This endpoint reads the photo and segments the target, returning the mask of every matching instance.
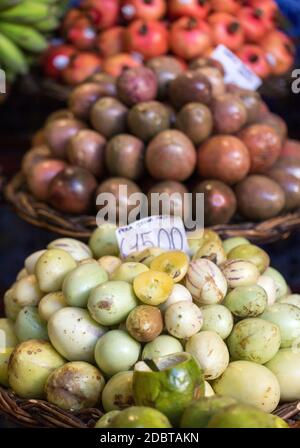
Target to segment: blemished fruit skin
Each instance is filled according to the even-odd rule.
[[[164,413],[174,425],[178,424],[184,408],[194,400],[204,395],[204,380],[202,371],[198,364],[190,354],[184,353],[169,355],[159,359],[164,360],[171,357],[178,360],[177,364],[160,371],[135,371],[133,378],[133,395],[136,405],[151,406]]]
[[[34,398],[37,399],[45,397],[44,387],[48,377],[54,370],[62,366],[65,362],[65,361],[48,342],[44,341],[31,339],[20,344],[15,348],[11,355],[8,366],[8,381],[10,386],[20,397],[28,399]]]

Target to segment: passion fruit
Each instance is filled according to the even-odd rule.
[[[168,87],[169,83],[176,78],[179,74],[183,73],[184,69],[184,64],[177,59],[171,56],[160,56],[149,59],[146,63],[146,66],[153,70],[156,75],[158,84],[158,97],[161,99],[167,97]]]
[[[140,139],[128,134],[119,134],[111,139],[107,144],[105,154],[107,168],[112,175],[123,177],[134,180],[140,178],[143,173],[144,167],[144,144]]]
[[[89,129],[80,131],[70,139],[67,150],[68,158],[72,165],[81,167],[91,172],[95,176],[99,178],[104,174],[104,151],[106,143],[105,138],[98,133]]]
[[[212,105],[214,124],[215,129],[217,133],[222,134],[234,134],[240,130],[247,122],[247,111],[242,101],[237,95],[227,93],[214,98]]]
[[[82,214],[87,213],[91,210],[93,202],[93,194],[97,187],[97,182],[94,176],[90,172],[83,168],[79,167],[70,166],[58,173],[52,180],[49,187],[49,203],[56,209],[66,213],[77,214]]]
[[[198,153],[198,172],[203,178],[216,179],[230,185],[234,184],[245,178],[249,171],[250,167],[250,156],[247,148],[241,140],[233,136],[219,135],[221,136],[213,136],[200,146]]]
[[[66,118],[52,121],[46,124],[45,131],[45,137],[47,145],[49,146],[54,156],[60,158],[66,158],[67,154],[67,145],[71,137],[73,137],[80,130],[85,128],[86,126],[84,123],[75,119]]]
[[[181,109],[177,115],[176,120],[176,127],[190,138],[195,145],[198,145],[208,138],[211,134],[213,129],[213,119],[212,114],[210,110],[206,105],[199,103],[188,103]]]
[[[100,184],[96,191],[96,200],[97,202],[97,197],[103,193],[105,194],[109,193],[114,195],[116,202],[112,201],[108,204],[109,214],[111,211],[113,218],[119,219],[120,214],[120,210],[122,209],[124,214],[125,209],[129,215],[131,210],[135,208],[136,204],[130,203],[129,199],[132,194],[141,192],[137,184],[130,180],[122,177],[111,177]],[[100,210],[107,205],[106,203],[102,204],[96,203],[99,209]]]
[[[185,409],[181,418],[180,425],[181,428],[206,428],[209,422],[213,416],[225,408],[226,409],[228,407],[238,402],[234,398],[217,396],[216,395],[208,398],[202,398],[196,401],[191,404]]]
[[[157,307],[146,305],[140,305],[131,311],[127,318],[126,322],[126,326],[127,330],[132,337],[140,342],[149,342],[155,339],[162,332],[163,328],[163,321],[162,317],[161,312]]]
[[[114,417],[109,426],[111,428],[171,428],[171,425],[167,417],[157,410],[150,407],[140,406],[133,406],[120,412]]]
[[[237,206],[237,203],[235,195],[233,191],[229,186],[222,182],[217,180],[206,180],[197,184],[193,191],[194,197],[196,202],[197,193],[204,193],[204,221],[206,226],[211,226],[221,224],[227,224],[235,214]]]
[[[272,415],[262,411],[253,406],[242,404],[234,404],[233,406],[227,407],[214,415],[208,423],[208,428],[289,428],[288,424],[278,416]]]
[[[167,130],[158,134],[150,143],[147,148],[146,155],[146,164],[149,171],[152,176],[157,179],[165,180],[182,181],[188,178],[193,173],[196,163],[196,154],[195,149],[190,139],[181,132],[176,130]]]
[[[282,148],[282,142],[275,129],[270,126],[262,124],[256,124],[246,128],[239,133],[239,137],[247,147],[249,151],[251,162],[250,173],[264,173],[275,163],[279,156]]]
[[[116,99],[112,97],[104,97],[95,102],[91,110],[90,118],[93,128],[106,138],[110,138],[116,135],[124,132],[126,128],[126,124],[127,114],[128,110],[125,105]]]
[[[237,184],[235,191],[237,197],[238,209],[244,217],[255,220],[264,220],[272,218],[278,215],[283,209],[285,205],[285,196],[284,192],[278,183],[265,176],[259,175],[251,175]]]
[[[210,104],[212,96],[212,87],[206,76],[196,70],[189,70],[177,76],[174,80],[170,82],[169,87],[169,97],[171,101],[175,108],[180,109],[187,103],[195,102],[202,103],[207,105]]]
[[[76,117],[83,120],[87,120],[89,116],[90,111],[94,103],[100,98],[109,95],[103,90],[102,86],[94,82],[86,82],[73,89],[70,95],[68,100],[68,104],[69,108]]]
[[[158,87],[157,80],[155,73],[149,68],[144,66],[139,66],[141,67],[136,67],[125,70],[117,80],[117,87],[118,97],[126,104],[130,106],[145,101],[150,101],[156,98],[157,92]]]
[[[187,188],[180,182],[174,181],[163,181],[155,184],[148,190],[148,194],[149,208],[151,215],[165,214],[164,209],[168,210],[167,214],[174,215],[185,216],[189,216],[191,209],[189,201],[185,201],[184,195],[188,192]],[[157,195],[164,195],[160,198],[164,198],[159,202],[159,206],[157,210]]]
[[[150,101],[146,102],[142,102],[137,104],[129,111],[127,123],[130,130],[132,134],[133,134],[142,140],[147,142],[156,135],[170,127],[170,112],[168,108],[163,104],[156,101]]]

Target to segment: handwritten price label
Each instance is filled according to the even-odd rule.
[[[214,59],[219,61],[223,65],[225,72],[225,81],[227,84],[232,83],[237,85],[242,88],[251,90],[255,90],[259,88],[262,84],[262,80],[249,68],[232,52],[226,47],[220,44],[214,51],[211,56]]]
[[[177,216],[151,216],[117,229],[116,234],[121,254],[124,258],[131,253],[153,247],[159,247],[166,250],[177,250],[189,252],[185,229],[181,218]]]

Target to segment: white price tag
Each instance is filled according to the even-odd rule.
[[[238,85],[239,87],[251,90],[257,90],[262,84],[262,80],[248,67],[232,52],[228,48],[223,45],[219,45],[214,51],[211,56],[214,59],[219,61],[223,65],[225,72],[225,83],[232,83]]]
[[[186,234],[183,222],[181,218],[177,216],[151,216],[132,223],[126,226],[117,229],[116,234],[121,254],[124,257],[128,256],[131,252],[141,251],[147,248],[155,247],[159,247],[166,250],[180,250],[189,253],[189,249],[187,241]]]

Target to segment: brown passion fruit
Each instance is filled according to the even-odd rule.
[[[148,197],[149,209],[152,214],[165,214],[164,207],[169,211],[171,215],[188,216],[191,208],[189,202],[184,201],[184,194],[189,192],[188,191],[184,184],[176,181],[163,181],[153,185],[148,191]],[[159,204],[159,209],[154,211],[154,204],[157,205],[156,196],[158,195],[152,196],[152,195],[156,194],[160,195],[166,193],[165,197]]]
[[[208,67],[217,68],[223,77],[225,74],[224,68],[222,64],[223,63],[221,63],[215,59],[214,59],[201,56],[192,61],[189,65],[190,70],[194,70]]]
[[[280,169],[289,174],[300,180],[300,160],[296,158],[292,157],[282,158],[280,157],[273,166],[272,168]]]
[[[179,74],[183,73],[184,69],[184,65],[177,59],[171,56],[159,56],[148,60],[146,63],[147,67],[153,70],[156,75],[158,84],[158,98],[163,99],[167,96],[168,88],[169,83],[176,78]]]
[[[280,157],[285,158],[294,158],[300,160],[300,141],[295,140],[291,139],[287,139],[284,144],[281,152]]]
[[[135,136],[128,134],[121,134],[112,138],[108,143],[106,147],[105,154],[106,165],[110,173],[115,176],[125,177],[134,180],[140,178],[144,170],[144,154],[145,150],[143,142]]]
[[[107,73],[103,72],[97,72],[88,79],[88,82],[94,82],[101,86],[103,92],[103,96],[112,96],[112,97],[116,96],[117,92],[116,83],[116,78],[113,76]]]
[[[283,143],[287,137],[288,133],[288,129],[286,124],[284,120],[279,116],[275,114],[269,113],[267,113],[260,117],[259,122],[266,125],[273,127],[280,137]]]
[[[91,123],[94,129],[106,138],[108,139],[116,135],[124,132],[126,128],[126,123],[128,110],[127,107],[115,98],[111,97],[103,97],[97,101],[92,107],[90,117]]]
[[[282,169],[276,168],[272,168],[267,174],[280,185],[283,190],[285,194],[285,210],[290,211],[300,207],[300,180],[290,174],[286,172]]]
[[[40,146],[34,147],[25,153],[24,158],[23,156],[21,167],[22,171],[25,176],[29,176],[34,166],[41,161],[52,157],[52,154],[50,148],[46,145],[42,145]]]
[[[229,84],[226,89],[228,93],[234,94],[238,96],[243,103],[246,109],[247,113],[247,124],[251,124],[257,121],[258,116],[260,112],[261,106],[261,100],[260,95],[256,92],[252,90],[244,89],[234,84]]]
[[[84,123],[78,120],[69,118],[56,119],[58,120],[50,121],[45,127],[45,136],[47,144],[50,148],[54,156],[60,158],[66,158],[67,145],[71,137],[73,137],[80,130],[86,127]]]
[[[127,122],[129,130],[136,136],[142,140],[146,142],[153,138],[154,136],[170,127],[170,112],[168,108],[163,104],[157,101],[150,101],[148,102],[143,102],[139,103],[132,107],[128,114]]]
[[[240,130],[247,122],[247,111],[242,101],[238,96],[234,94],[228,93],[215,97],[212,103],[212,109],[213,113],[214,125],[216,132],[220,134],[234,134]]]
[[[66,213],[75,214],[82,214],[87,213],[92,209],[93,201],[93,195],[97,187],[97,182],[94,176],[90,172],[83,168],[79,167],[70,166],[56,175],[51,181],[49,189],[49,203],[56,209]]]
[[[210,110],[206,105],[199,103],[188,103],[181,109],[177,115],[176,120],[176,127],[190,138],[195,145],[198,145],[208,138],[211,134],[213,129],[213,119],[212,114]]]
[[[70,139],[67,150],[68,158],[72,165],[79,166],[86,169],[98,178],[102,176],[104,172],[104,155],[106,140],[102,135],[90,129],[83,129]]]
[[[217,97],[221,95],[225,94],[226,89],[223,75],[222,74],[218,68],[206,66],[207,67],[199,68],[197,71],[205,76],[206,76],[210,83],[212,88],[212,97]]]
[[[180,109],[186,104],[192,102],[197,102],[202,103],[207,105],[210,104],[212,97],[212,87],[206,76],[196,70],[189,70],[179,75],[179,76],[169,83],[169,98],[171,102],[175,108]]]
[[[280,154],[282,146],[282,142],[278,134],[273,127],[263,124],[254,124],[244,129],[239,133],[239,137],[247,147],[250,155],[251,162],[250,173],[265,173],[277,160]]]
[[[243,179],[248,174],[250,167],[250,156],[247,148],[241,140],[233,136],[221,135],[219,136],[213,136],[200,146],[198,150],[198,172],[203,178],[210,179],[217,179],[229,185],[233,185]]]
[[[130,335],[136,340],[140,342],[149,342],[155,339],[162,332],[163,328],[163,320],[161,312],[158,307],[146,305],[140,305],[132,310],[127,318],[126,323],[126,328]]]
[[[268,177],[261,175],[251,175],[236,185],[235,192],[237,197],[238,209],[241,214],[245,217],[252,220],[264,220],[272,218],[278,215],[285,207],[285,195],[283,190],[278,183]]]
[[[56,175],[67,167],[67,165],[64,161],[56,159],[48,159],[40,161],[33,166],[29,175],[27,175],[27,184],[29,189],[38,200],[46,201],[49,195],[49,186],[52,180]]]
[[[150,101],[156,98],[158,88],[158,84],[156,76],[153,70],[149,68],[144,66],[135,67],[125,70],[120,76],[117,81],[117,90],[118,96],[122,102],[129,106],[131,106],[140,102]]]
[[[181,181],[185,181],[193,173],[196,163],[196,152],[193,144],[187,136],[178,130],[167,130],[158,134],[149,144],[146,151],[146,164],[149,172],[155,179]]]
[[[137,184],[130,180],[125,178],[119,177],[113,177],[108,179],[101,183],[97,189],[96,193],[96,197],[103,193],[110,193],[114,195],[116,202],[116,211],[114,207],[113,201],[108,202],[108,207],[110,208],[110,212],[118,218],[119,216],[120,208],[127,210],[128,214],[138,204],[129,204],[129,195],[136,193],[141,193],[141,191]],[[103,205],[97,204],[97,207],[100,211],[103,207],[107,207],[107,203]]]
[[[98,84],[94,82],[86,82],[73,89],[69,97],[68,102],[68,107],[76,117],[83,120],[87,120],[92,107],[95,102],[100,98],[104,96],[102,87]]]
[[[220,224],[227,224],[235,214],[237,206],[237,201],[233,190],[226,184],[217,180],[205,180],[196,185],[193,191],[195,198],[197,193],[204,193],[204,222],[205,226],[212,226]]]

